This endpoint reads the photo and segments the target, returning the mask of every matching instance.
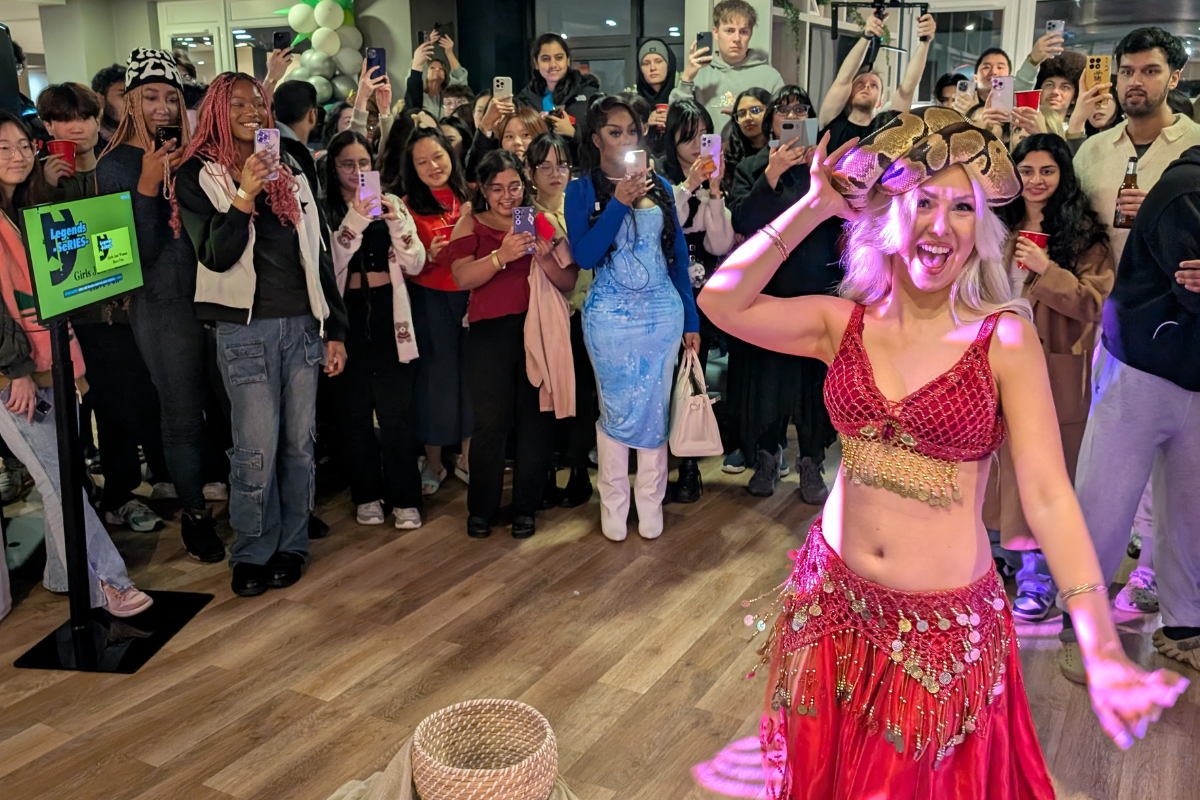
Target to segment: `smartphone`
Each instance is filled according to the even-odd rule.
[[[358,173],[358,180],[359,184],[358,195],[359,199],[372,199],[371,216],[377,217],[382,215],[382,195],[379,171],[367,171]]]
[[[1085,93],[1098,85],[1111,82],[1111,55],[1092,55],[1087,57],[1087,64],[1082,76],[1083,90]],[[1110,94],[1111,89],[1103,91],[1104,96]]]
[[[715,55],[714,49],[713,36],[711,31],[705,31],[697,34],[696,39],[696,51],[698,52],[703,48],[708,48],[708,52],[703,54],[710,57]]]
[[[278,129],[264,128],[255,131],[255,152],[268,151],[273,155],[273,159],[277,164],[280,159],[280,133]],[[276,170],[267,175],[266,180],[273,181],[278,179],[280,173]]]
[[[537,215],[536,209],[531,206],[521,206],[513,209],[513,234],[529,233],[536,236],[537,233],[535,220]],[[526,250],[526,254],[532,254],[536,251],[531,247]]]
[[[369,47],[366,50],[367,72],[368,76],[380,77],[386,75],[386,52],[385,48]],[[371,72],[374,67],[378,67],[378,72]]]
[[[285,30],[278,30],[273,32],[273,50],[284,50],[290,47],[293,37],[293,32]]]
[[[495,77],[493,81],[493,98],[497,100],[511,98],[513,95],[513,85],[511,77]]]
[[[781,134],[779,140],[780,146],[786,145],[792,142],[799,142],[805,134],[805,128],[804,123],[808,120],[781,120]],[[799,143],[803,146],[803,142]]]
[[[1065,20],[1047,20],[1046,27],[1047,33],[1063,35],[1065,31]]]
[[[44,421],[51,412],[53,408],[51,403],[42,397],[39,393],[36,397],[33,415],[33,421],[39,423]],[[7,405],[11,397],[11,384],[4,388],[0,395],[0,404]]]
[[[565,119],[565,110],[563,106],[554,106],[552,110],[547,112],[547,115],[555,117],[559,119]]]
[[[705,177],[711,177],[711,175],[720,170],[722,166],[722,139],[720,134],[701,134],[701,147],[700,152],[701,156],[707,155],[712,157],[714,166],[714,171]]]
[[[177,149],[182,143],[182,131],[181,126],[175,125],[159,125],[156,130],[155,137],[155,150],[159,149],[168,141],[172,139],[176,141]]]
[[[992,89],[989,106],[1001,110],[1011,115],[1015,104],[1015,80],[1012,76],[992,77]]]
[[[627,152],[625,156],[625,162],[628,167],[627,172],[642,172],[647,170],[647,156],[646,151],[641,149]]]

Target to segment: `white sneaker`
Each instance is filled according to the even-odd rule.
[[[357,505],[356,514],[356,518],[359,525],[382,525],[386,520],[381,501],[373,501],[373,502]]]
[[[227,485],[222,482],[211,482],[204,485],[203,490],[203,496],[206,501],[225,501],[229,500],[229,493]]]
[[[163,520],[151,509],[137,499],[132,499],[115,511],[105,511],[105,521],[111,525],[126,526],[137,532],[149,532],[158,530],[164,526]]]
[[[1148,614],[1159,613],[1159,599],[1154,569],[1138,566],[1132,572],[1127,583],[1120,591],[1114,600],[1115,607],[1126,612]]]
[[[395,522],[395,528],[402,530],[413,530],[422,527],[422,520],[418,508],[398,508],[394,510]]]
[[[153,603],[153,599],[131,585],[123,591],[103,582],[101,584],[107,603],[107,612],[116,617],[123,618],[131,617],[141,613],[149,608]]]
[[[155,500],[164,499],[177,499],[178,495],[174,483],[160,482],[152,485],[152,489],[150,497]]]

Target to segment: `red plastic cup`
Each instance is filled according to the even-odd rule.
[[[656,104],[656,111],[661,112],[665,115],[669,108],[669,104]],[[664,124],[658,127],[665,129],[665,121]]]
[[[1018,234],[1020,238],[1024,238],[1030,241],[1040,248],[1046,248],[1048,241],[1048,234],[1045,233],[1020,230]],[[1027,269],[1023,263],[1018,262],[1017,266],[1022,269]]]
[[[60,155],[66,160],[70,167],[69,175],[74,176],[76,167],[75,158],[76,143],[65,140],[52,140],[47,143],[47,148],[49,155]]]
[[[1020,108],[1031,108],[1035,110],[1039,110],[1041,93],[1038,89],[1029,91],[1016,92],[1015,95],[1016,106]]]

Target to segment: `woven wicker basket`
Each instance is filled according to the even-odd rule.
[[[553,789],[557,773],[557,744],[549,723],[536,709],[519,702],[508,700],[477,700],[458,704],[439,711],[423,720],[414,731],[412,750],[413,780],[421,800],[547,800]]]

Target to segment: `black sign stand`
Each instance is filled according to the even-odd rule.
[[[147,592],[154,600],[152,607],[137,616],[121,619],[114,617],[101,608],[92,609],[85,529],[82,460],[79,445],[78,408],[70,346],[71,333],[65,318],[49,322],[53,360],[52,372],[62,508],[69,591],[70,619],[47,636],[14,663],[17,668],[68,670],[133,674],[195,616],[214,596],[206,594],[157,591]]]

